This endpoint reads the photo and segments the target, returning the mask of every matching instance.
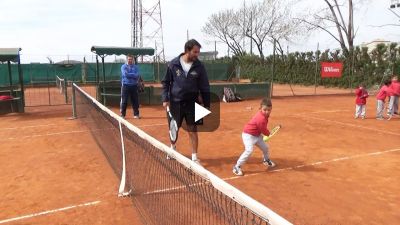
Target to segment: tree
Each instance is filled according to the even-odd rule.
[[[244,37],[243,29],[241,28],[239,20],[240,17],[237,12],[231,9],[227,10],[223,10],[215,14],[213,14],[208,18],[208,22],[206,24],[201,30],[206,34],[212,36],[226,44],[231,51],[235,54],[233,55],[240,56],[245,55],[245,50],[241,43],[243,41]]]
[[[299,21],[294,21],[291,16],[290,7],[291,3],[285,0],[265,0],[262,2],[253,3],[249,6],[245,6],[245,5],[236,11],[232,10],[224,10],[210,16],[207,23],[201,30],[206,34],[212,36],[225,43],[233,51],[235,55],[240,56],[246,54],[244,41],[246,37],[251,40],[251,45],[254,43],[259,55],[262,60],[264,59],[264,50],[267,44],[277,41],[278,47],[283,54],[283,51],[281,47],[280,40],[288,40],[300,33],[301,27]]]
[[[248,7],[244,7],[240,10],[241,14],[245,14],[244,27],[246,37],[250,38],[255,44],[261,58],[264,59],[264,53],[263,51],[267,41],[272,44],[275,40],[277,44],[277,48],[281,55],[284,53],[280,41],[284,40],[289,41],[297,35],[304,29],[299,21],[295,20],[291,17],[291,13],[290,6],[292,6],[291,2],[279,0],[265,0],[262,2],[254,3]]]
[[[324,2],[327,7],[311,13],[312,18],[308,19],[305,17],[297,19],[307,24],[312,28],[316,28],[324,31],[332,37],[339,43],[343,53],[345,57],[349,57],[354,48],[354,40],[355,36],[354,23],[354,7],[353,0],[324,0]],[[333,27],[336,29],[336,34],[330,29]]]

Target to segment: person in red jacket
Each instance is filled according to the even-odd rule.
[[[260,148],[263,153],[263,164],[270,168],[274,167],[276,164],[270,160],[269,155],[269,147],[263,140],[263,135],[269,136],[270,132],[267,128],[268,121],[270,114],[272,110],[272,104],[270,99],[263,99],[260,104],[259,110],[256,114],[244,127],[242,134],[242,138],[245,148],[244,152],[242,153],[237,162],[233,168],[233,173],[238,176],[242,176],[243,174],[241,167],[249,158],[253,151],[254,145],[256,145]]]
[[[398,77],[393,75],[392,80],[390,87],[391,90],[389,99],[388,116],[389,116],[388,120],[390,120],[394,114],[398,115],[398,105],[400,93],[400,84],[398,81]]]
[[[384,108],[385,100],[388,95],[390,91],[390,86],[391,82],[392,81],[389,80],[385,81],[383,86],[380,89],[376,96],[377,102],[377,112],[376,119],[379,120],[383,120],[384,118],[383,114],[384,110]]]
[[[360,115],[362,119],[365,119],[366,113],[366,100],[368,97],[369,96],[367,90],[365,89],[363,84],[360,84],[358,89],[355,90],[356,98],[356,106],[355,117],[356,119],[360,117]]]

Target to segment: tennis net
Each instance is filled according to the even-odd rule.
[[[60,94],[64,94],[66,91],[66,83],[65,79],[61,78],[57,75],[56,78],[56,86],[60,93]]]
[[[90,96],[74,83],[73,85],[73,116],[86,125],[91,131],[93,137],[103,152],[117,176],[121,177],[120,194],[129,194],[134,204],[139,211],[145,224],[213,224],[277,224],[282,225],[291,224],[274,212],[224,181],[201,166],[193,162],[120,117]],[[167,159],[166,155],[173,159]]]

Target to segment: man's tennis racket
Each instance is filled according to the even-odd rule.
[[[269,141],[271,137],[272,137],[279,131],[282,126],[280,125],[275,126],[270,132],[270,135],[268,136],[264,136],[263,139],[265,142]]]
[[[169,133],[171,144],[175,144],[178,138],[178,128],[176,120],[173,117],[170,111],[169,106],[166,107],[167,112],[167,116],[169,125]]]

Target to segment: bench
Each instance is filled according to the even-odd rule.
[[[8,113],[9,111],[6,109],[11,109],[11,112],[21,112],[18,110],[19,106],[18,105],[21,100],[21,98],[19,97],[15,97],[11,99],[0,100],[0,114],[4,113]],[[9,108],[7,106],[8,103],[10,105]],[[17,107],[17,110],[13,109],[16,107]],[[17,104],[16,106],[14,105]]]

